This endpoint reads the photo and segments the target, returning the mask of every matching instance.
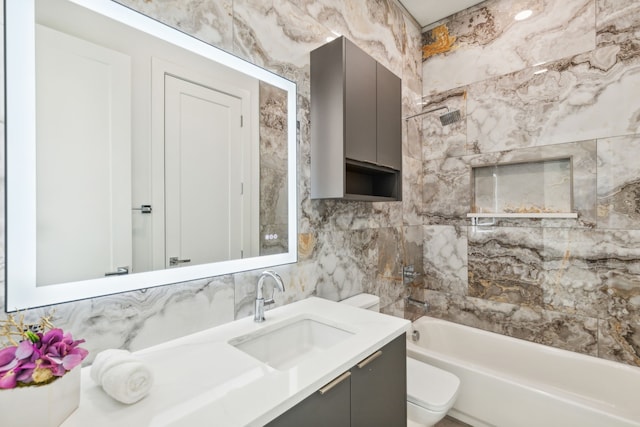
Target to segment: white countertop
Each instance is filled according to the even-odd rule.
[[[90,367],[83,368],[80,407],[63,423],[61,427],[114,426],[124,427],[203,426],[261,426],[283,413],[370,354],[399,336],[410,327],[410,321],[314,297],[266,311],[264,323],[255,323],[251,316],[136,352],[154,372],[155,382],[149,395],[133,405],[122,404],[109,397],[89,376]],[[278,371],[227,343],[233,338],[272,327],[299,315],[312,316],[354,333],[332,347],[311,355],[293,368]]]

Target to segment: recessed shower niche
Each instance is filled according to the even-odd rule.
[[[472,167],[471,175],[472,207],[468,217],[475,218],[484,217],[543,218],[577,218],[573,208],[572,161],[571,157],[527,162],[500,164]]]

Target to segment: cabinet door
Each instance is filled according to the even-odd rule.
[[[377,62],[377,164],[398,170],[401,170],[402,160],[401,105],[401,79]]]
[[[266,425],[269,427],[350,427],[351,423],[350,416],[350,373],[346,372],[327,385],[292,408],[271,422]]]
[[[404,334],[361,362],[351,370],[351,427],[393,427],[406,426],[406,344]]]
[[[345,39],[345,76],[346,80],[345,87],[345,158],[371,163],[377,163],[376,146],[376,61],[348,40]]]

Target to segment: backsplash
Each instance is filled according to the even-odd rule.
[[[422,265],[422,221],[419,214],[422,199],[420,130],[417,121],[403,126],[404,202],[382,203],[310,201],[309,52],[325,43],[328,38],[343,34],[403,79],[403,114],[415,112],[415,104],[422,91],[420,57],[421,34],[418,26],[391,0],[373,2],[324,0],[320,1],[276,0],[267,2],[252,0],[197,1],[121,0],[124,4],[296,82],[298,93],[298,225],[299,263],[274,268],[284,279],[287,292],[275,294],[276,304],[280,305],[315,295],[336,300],[364,291],[380,294],[383,304],[389,304],[405,292],[400,275],[401,263]],[[30,310],[25,314],[35,317],[55,307],[56,325],[86,339],[90,362],[98,351],[108,348],[138,349],[252,314],[256,280],[261,270],[206,279]],[[263,210],[269,211],[279,239],[284,238],[278,230],[280,206],[263,206]],[[0,290],[0,304],[4,305],[4,291]],[[273,191],[275,183],[263,183]],[[4,128],[4,110],[0,125]],[[4,267],[4,253],[0,256]]]
[[[640,91],[640,46],[637,36],[640,25],[640,3],[632,0],[519,1],[491,0],[439,22],[455,40],[448,51],[429,56],[423,63],[424,94],[430,103],[425,108],[447,105],[463,111],[463,121],[451,126],[441,126],[437,116],[424,116],[423,133],[424,290],[415,289],[416,296],[430,301],[429,315],[532,341],[634,365],[640,365],[640,176],[637,165],[640,148]],[[489,226],[472,226],[466,215],[470,208],[470,166],[515,162],[527,157],[533,159],[573,158],[573,198],[578,220],[538,219],[499,219]],[[513,21],[514,14],[524,9],[533,9],[533,16],[524,22]],[[437,35],[427,30],[422,41],[427,47]]]

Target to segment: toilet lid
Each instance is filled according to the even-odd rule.
[[[457,396],[460,383],[459,378],[453,374],[423,362],[407,357],[407,400],[412,403],[432,411],[439,411],[448,410]]]
[[[347,304],[367,309],[379,304],[380,300],[378,296],[370,294],[365,293],[361,293],[343,300],[340,302]]]

